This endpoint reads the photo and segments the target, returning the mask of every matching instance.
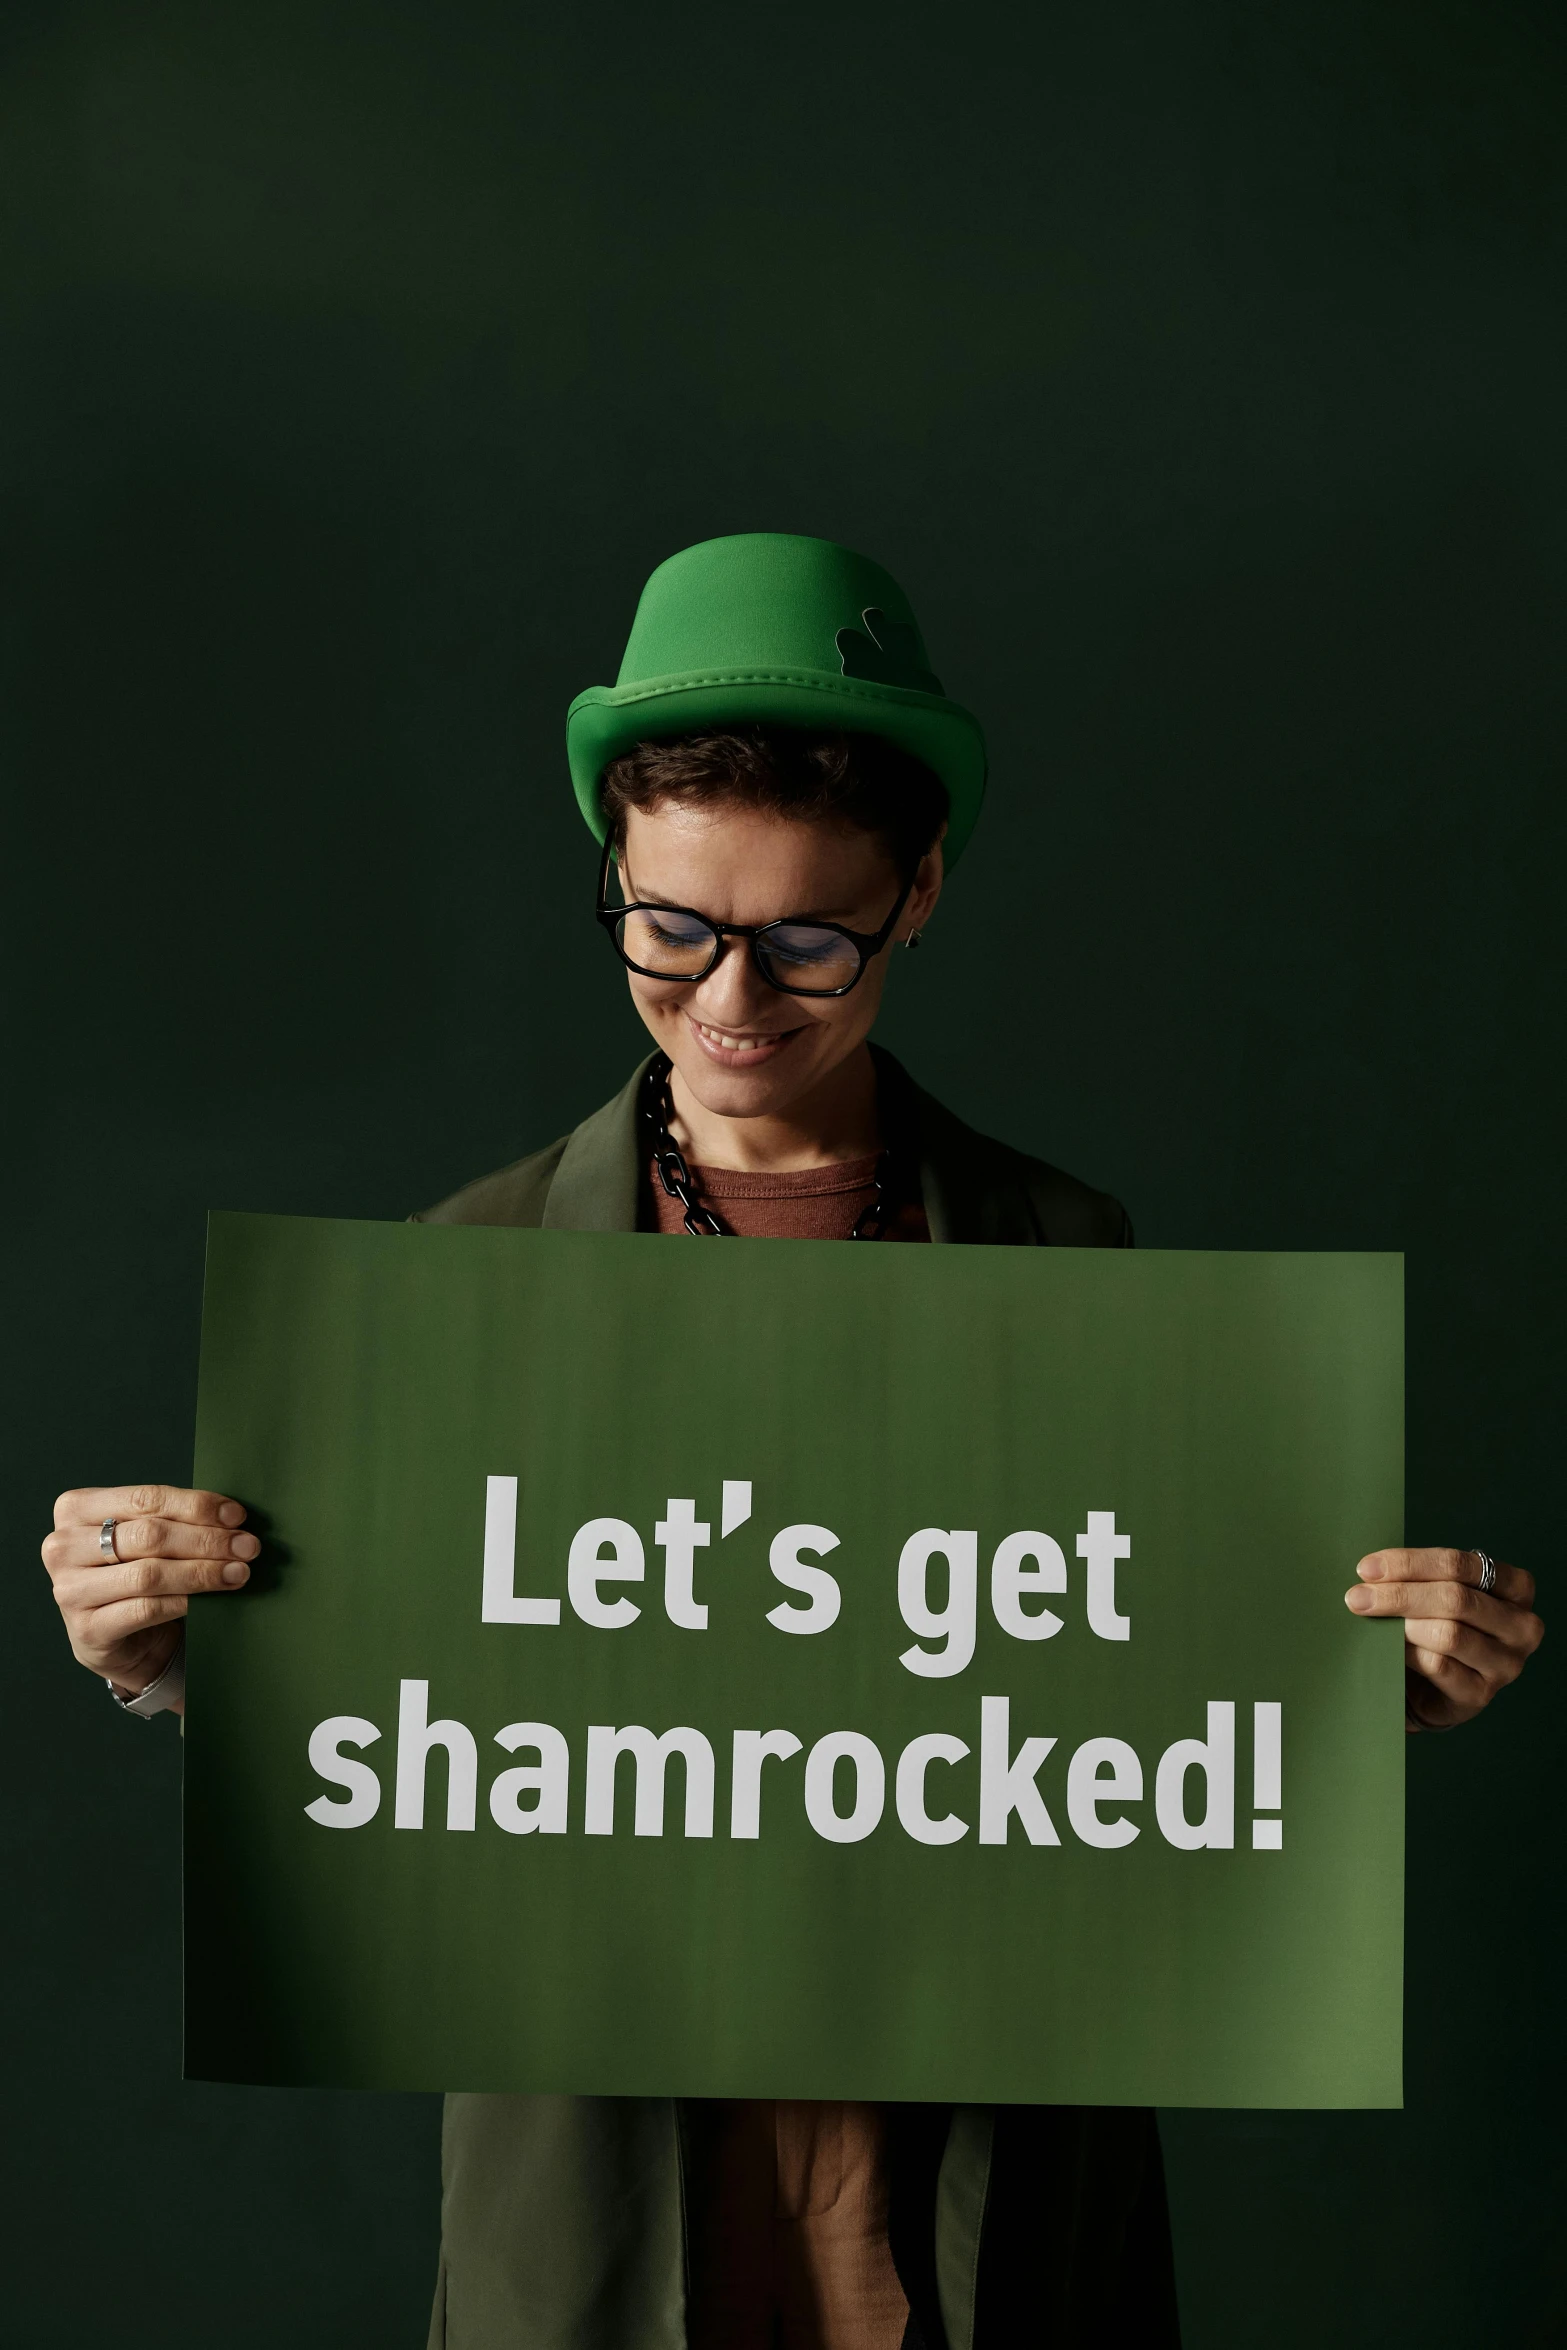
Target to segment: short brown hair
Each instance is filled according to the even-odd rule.
[[[609,765],[602,778],[602,806],[617,852],[624,844],[626,812],[633,807],[647,811],[670,799],[692,807],[734,803],[785,819],[821,822],[871,834],[883,844],[900,874],[911,876],[948,821],[949,796],[945,785],[925,763],[876,734],[812,731],[760,725],[728,731],[699,732],[671,740],[641,742]]]

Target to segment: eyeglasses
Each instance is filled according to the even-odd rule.
[[[839,924],[786,918],[756,926],[717,923],[691,909],[639,902],[615,907],[606,902],[612,848],[606,844],[600,870],[596,914],[626,966],[644,976],[679,982],[698,982],[719,963],[727,937],[747,939],[753,962],[762,979],[776,991],[803,996],[843,996],[857,985],[871,959],[885,947],[913,888],[912,876],[879,932],[860,934]]]

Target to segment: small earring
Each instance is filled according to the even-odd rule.
[[[905,943],[907,950],[912,951],[920,946],[922,933],[917,929],[911,932]]]

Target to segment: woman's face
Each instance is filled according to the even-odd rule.
[[[718,1116],[749,1118],[783,1114],[856,1051],[872,1028],[884,989],[891,946],[926,924],[940,891],[942,866],[939,844],[923,862],[892,938],[845,996],[809,998],[781,993],[762,980],[745,940],[729,939],[717,966],[701,981],[660,980],[629,972],[630,990],[643,1021],[701,1107]],[[870,834],[814,822],[780,819],[732,804],[695,808],[668,800],[649,811],[629,810],[620,882],[627,900],[686,907],[717,922],[757,926],[788,917],[810,917],[866,933],[880,931],[900,893],[901,879],[885,848]]]

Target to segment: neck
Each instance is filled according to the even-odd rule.
[[[711,1112],[698,1102],[676,1069],[671,1076],[675,1139],[691,1163],[746,1172],[769,1173],[800,1171],[866,1156],[880,1147],[874,1067],[868,1046],[862,1042],[845,1062],[830,1071],[817,1085],[776,1113],[749,1118],[727,1117]]]

